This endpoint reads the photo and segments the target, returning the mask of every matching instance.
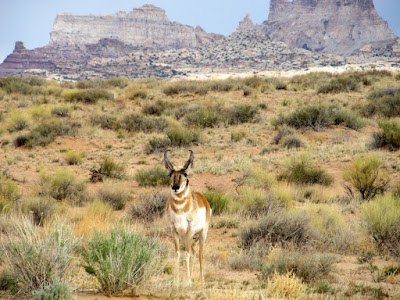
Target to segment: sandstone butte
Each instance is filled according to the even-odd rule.
[[[368,45],[372,48],[387,48],[389,51],[392,46],[398,47],[398,38],[392,31],[384,20],[377,14],[372,0],[271,0],[268,20],[262,24],[262,31],[274,40],[282,41],[292,47],[298,47],[313,51],[329,53],[347,56],[357,53],[358,50]]]

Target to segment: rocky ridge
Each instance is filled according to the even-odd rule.
[[[366,45],[371,45],[375,49],[386,49],[390,51],[391,45],[397,44],[397,37],[388,26],[388,24],[377,14],[372,0],[271,0],[268,20],[261,25],[262,31],[274,40],[282,41],[292,47],[297,47],[318,52],[330,53],[347,56],[353,54]]]

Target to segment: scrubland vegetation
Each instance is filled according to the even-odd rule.
[[[34,77],[8,77],[0,79],[0,140],[1,144],[0,191],[0,296],[11,298],[58,299],[84,299],[88,292],[97,291],[105,295],[141,295],[156,299],[258,299],[260,293],[264,297],[300,299],[379,299],[400,298],[400,75],[375,70],[340,74],[315,73],[289,78],[267,78],[253,77],[238,79],[169,82],[152,80],[129,81],[125,77],[61,83]],[[167,222],[162,218],[169,191],[169,176],[163,165],[162,152],[171,149],[171,160],[178,165],[186,161],[189,148],[195,152],[194,166],[188,173],[192,189],[203,193],[214,210],[205,251],[205,285],[200,284],[196,257],[193,286],[173,286],[174,253]]]

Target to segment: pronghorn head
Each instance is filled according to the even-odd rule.
[[[171,187],[173,191],[177,194],[181,193],[185,188],[189,182],[188,178],[187,171],[188,167],[193,164],[193,159],[194,159],[192,150],[188,150],[190,151],[190,156],[188,160],[182,168],[176,169],[174,167],[168,158],[167,153],[170,150],[166,150],[164,153],[164,160],[166,169],[170,172],[171,183]]]

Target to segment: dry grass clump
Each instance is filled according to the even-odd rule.
[[[70,106],[64,105],[63,106],[59,106],[55,107],[51,110],[51,114],[58,117],[65,118],[69,117],[71,116],[71,112],[72,108]]]
[[[247,216],[252,217],[257,217],[262,215],[270,210],[271,206],[276,204],[275,199],[272,194],[268,193],[262,189],[245,186],[239,189],[239,194],[236,199],[232,203],[232,210],[240,213]]]
[[[296,276],[293,272],[289,272],[285,274],[280,274],[276,271],[271,277],[267,279],[267,292],[268,296],[273,298],[296,299],[300,299],[302,295],[307,291],[307,285],[303,284],[301,280],[298,278]]]
[[[396,87],[392,88],[387,88],[375,90],[371,91],[367,96],[369,101],[365,104],[360,107],[361,111],[365,116],[370,117],[374,115],[379,115],[383,117],[389,118],[396,117],[400,117],[400,88]]]
[[[298,278],[300,278],[306,282],[310,282],[327,275],[332,269],[332,265],[337,262],[336,257],[331,255],[324,255],[292,251],[287,249],[275,248],[270,253],[267,258],[267,261],[261,265],[261,278],[265,279],[270,278],[274,273],[285,274],[292,271]]]
[[[179,124],[171,124],[166,130],[166,134],[167,136],[170,141],[170,145],[180,147],[187,146],[193,144],[198,144],[200,141],[200,131],[196,129],[189,129],[184,127]]]
[[[8,131],[10,132],[21,131],[29,127],[29,125],[31,121],[29,115],[25,112],[19,110],[15,110],[8,113],[9,118]]]
[[[230,125],[234,125],[238,124],[255,122],[256,121],[259,114],[259,107],[248,104],[237,104],[239,105],[235,105],[228,109],[226,113],[229,126]]]
[[[390,120],[377,122],[382,131],[376,132],[373,135],[373,140],[370,146],[373,149],[382,148],[386,148],[391,151],[397,151],[400,147],[400,118]]]
[[[173,106],[169,103],[165,101],[160,100],[156,100],[158,101],[148,103],[143,106],[142,111],[144,114],[149,115],[161,116],[168,108],[172,107]]]
[[[59,207],[57,203],[54,199],[46,197],[32,197],[25,199],[21,202],[20,207],[22,213],[31,218],[34,224],[38,226],[43,226],[46,222],[50,221],[59,210]]]
[[[299,148],[303,146],[303,142],[299,137],[293,136],[286,136],[286,137],[282,139],[281,145],[286,148],[289,149],[295,148]]]
[[[93,114],[90,118],[91,123],[94,125],[99,126],[103,129],[116,129],[118,126],[117,119],[115,116],[108,114],[104,113],[102,114],[96,113],[98,114]]]
[[[69,151],[65,153],[64,152],[63,158],[65,162],[69,165],[78,165],[82,163],[85,157],[85,155],[83,152],[75,151]]]
[[[366,200],[370,199],[374,197],[379,194],[382,194],[388,189],[389,179],[386,173],[382,169],[383,160],[378,157],[379,156],[373,155],[361,156],[357,156],[353,161],[351,166],[343,171],[343,177],[351,186],[347,186],[347,190],[353,195],[352,186],[360,194],[361,199]]]
[[[322,169],[316,166],[311,157],[304,153],[302,154],[293,156],[289,159],[284,162],[282,166],[282,171],[278,176],[278,180],[286,180],[286,181],[298,184],[319,184],[327,186],[333,183],[333,178]]]
[[[129,82],[127,78],[123,77],[112,77],[105,79],[97,78],[99,79],[85,80],[79,80],[79,81],[75,83],[76,88],[80,89],[99,88],[110,88],[117,87],[121,89],[127,87]]]
[[[148,141],[148,142],[145,147],[145,150],[146,154],[157,153],[161,153],[168,149],[171,144],[171,140],[166,136],[152,136]]]
[[[4,175],[0,175],[0,213],[5,212],[11,209],[15,206],[18,199],[20,198],[21,194],[18,185]]]
[[[97,199],[90,202],[85,206],[83,214],[76,217],[75,235],[79,236],[92,234],[94,230],[101,230],[102,232],[106,232],[115,225],[116,220],[113,207],[109,204]]]
[[[124,208],[125,208],[127,202],[131,200],[132,198],[131,194],[125,189],[120,185],[113,183],[109,182],[111,183],[105,183],[98,191],[97,195],[99,200],[100,200],[109,204],[113,207],[114,210],[120,210]]]
[[[144,114],[134,112],[126,115],[120,120],[118,122],[117,128],[126,130],[129,132],[140,132],[140,131],[148,133],[155,132],[160,132],[164,130],[167,126],[167,120],[163,117],[157,117],[142,115]]]
[[[307,216],[298,212],[293,212],[271,208],[255,223],[242,228],[240,231],[240,246],[245,249],[249,249],[258,244],[266,245],[287,244],[304,245],[311,240],[312,237],[309,228],[309,220]]]
[[[369,232],[373,237],[380,249],[389,250],[393,256],[400,257],[400,198],[395,196],[388,194],[390,195],[381,196],[370,202],[363,203],[362,208],[362,215],[366,222],[367,228]]]
[[[338,93],[345,92],[356,91],[359,89],[359,85],[360,81],[355,78],[351,76],[341,76],[339,77],[331,79],[328,83],[326,83],[320,84],[317,89],[317,93]]]
[[[287,125],[298,129],[301,128],[311,128],[317,132],[322,130],[322,128],[334,125],[342,125],[351,129],[358,130],[365,126],[366,122],[355,112],[350,111],[344,108],[339,108],[335,105],[319,104],[311,104],[305,106],[296,108],[293,112],[285,116],[281,115],[277,118],[273,120],[272,124],[275,126],[282,125]]]
[[[128,207],[127,212],[127,218],[133,221],[139,220],[148,222],[152,222],[157,218],[161,217],[164,212],[166,204],[168,197],[169,197],[167,193],[154,192],[150,192],[145,194],[141,194],[139,198],[141,204],[133,204]]]
[[[50,226],[44,231],[35,226],[27,219],[22,219],[16,221],[13,225],[13,232],[4,237],[3,250],[5,255],[5,259],[10,271],[18,281],[19,292],[25,296],[30,296],[33,291],[40,290],[57,281],[68,279],[71,269],[75,250],[80,242],[73,236],[71,228],[62,222],[56,222]]]
[[[96,231],[89,240],[87,248],[83,250],[83,265],[87,273],[94,276],[98,280],[102,292],[109,296],[122,292],[128,288],[134,290],[144,280],[150,276],[160,271],[164,256],[161,249],[161,245],[158,240],[145,238],[140,236],[136,233],[123,228],[113,229],[106,236]]]
[[[141,186],[150,186],[167,185],[170,183],[170,179],[168,171],[158,165],[147,170],[140,170],[134,175],[135,179],[139,184]]]
[[[238,142],[240,141],[248,135],[248,133],[246,129],[240,128],[238,128],[231,131],[231,141],[234,142]]]
[[[250,186],[256,188],[261,188],[266,190],[270,189],[272,185],[275,181],[275,178],[270,173],[266,172],[264,168],[258,167],[251,167],[246,170],[243,176],[243,183],[248,186]]]
[[[78,102],[91,103],[95,103],[100,100],[114,100],[114,95],[106,90],[104,89],[94,88],[92,89],[86,89],[80,90],[76,89],[68,90],[64,90],[61,94],[65,101],[72,102]]]
[[[271,142],[271,144],[278,145],[284,137],[290,136],[294,134],[295,132],[295,130],[291,127],[288,126],[284,124],[281,126],[279,126],[278,131],[278,132],[273,138]]]
[[[217,127],[223,120],[223,119],[220,112],[215,109],[211,108],[204,108],[206,109],[201,109],[194,111],[190,113],[185,116],[185,122],[187,125],[197,127],[204,128],[211,127],[209,128]]]
[[[41,173],[40,184],[41,188],[40,195],[45,196],[49,196],[59,201],[64,200],[68,200],[75,204],[80,205],[88,199],[87,192],[86,193],[87,186],[86,181],[78,176],[72,171],[66,168],[65,169],[61,169],[52,174]]]

